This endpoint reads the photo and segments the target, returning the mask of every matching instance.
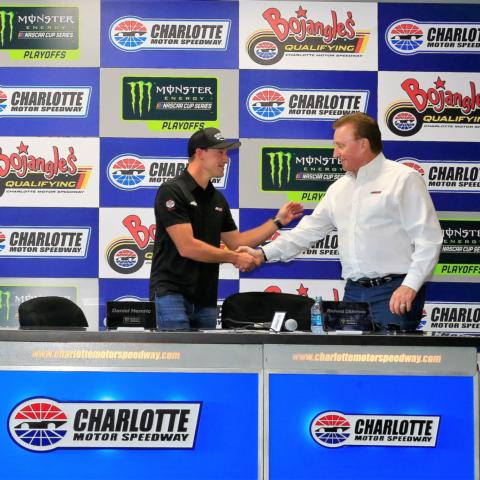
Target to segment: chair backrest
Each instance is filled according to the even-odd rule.
[[[82,310],[72,301],[64,297],[52,296],[44,296],[31,299],[20,304],[18,311],[20,328],[49,328],[53,329],[58,328],[73,328],[88,327],[88,323]]]
[[[299,330],[310,330],[310,324],[311,308],[315,300],[308,297],[286,293],[262,292],[241,292],[229,296],[223,303],[222,308],[222,324],[223,328],[248,328],[249,324],[256,323],[264,323],[271,322],[276,311],[286,311],[286,319],[292,318],[297,321]]]

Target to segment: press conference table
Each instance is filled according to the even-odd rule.
[[[480,336],[403,334],[379,335],[312,335],[308,333],[233,332],[49,331],[0,330],[0,425],[7,425],[0,430],[0,478],[33,478],[72,479],[260,479],[403,479],[473,479],[478,478],[478,389],[477,358],[480,347]]]

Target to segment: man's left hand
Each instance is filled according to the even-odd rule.
[[[402,315],[407,312],[411,311],[413,301],[415,297],[417,292],[413,289],[404,285],[400,285],[393,293],[390,300],[389,305],[391,313],[398,315]]]
[[[304,208],[303,205],[297,202],[288,202],[282,206],[278,212],[276,216],[284,226],[288,225],[292,221],[302,216],[304,212]]]

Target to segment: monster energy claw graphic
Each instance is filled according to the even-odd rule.
[[[14,12],[10,11],[0,10],[0,44],[3,48],[5,41],[5,36],[7,25],[8,20],[9,36],[9,42],[12,42],[13,32],[13,26]]]
[[[142,116],[143,114],[143,110],[144,92],[146,91],[148,97],[147,110],[149,113],[151,109],[152,99],[152,89],[153,85],[152,82],[146,82],[139,80],[141,81],[127,82],[130,87],[131,100],[131,104],[132,110],[134,114],[136,113],[135,108],[136,103],[137,105],[136,90],[138,86],[138,105],[139,115]]]
[[[5,319],[6,323],[8,323],[10,316],[10,308],[11,292],[9,291],[0,290],[0,311],[1,311],[5,309],[5,315],[3,316]]]
[[[277,163],[275,159],[278,158],[278,170],[277,174],[278,182],[278,187],[281,188],[282,186],[282,176],[284,165],[284,161],[286,162],[287,172],[286,183],[290,183],[291,167],[292,153],[279,151],[277,152],[268,152],[267,154],[270,159],[270,164],[271,176],[272,184],[275,185],[275,173]]]

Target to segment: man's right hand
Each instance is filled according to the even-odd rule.
[[[244,252],[248,254],[253,258],[255,263],[255,267],[258,267],[264,263],[264,256],[262,251],[258,249],[256,249],[246,246],[241,246],[236,249],[236,252]]]
[[[242,272],[248,272],[254,269],[257,265],[254,257],[248,253],[237,251],[236,252],[236,258],[234,262],[234,266]],[[248,248],[250,247],[245,247]]]

